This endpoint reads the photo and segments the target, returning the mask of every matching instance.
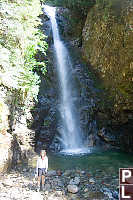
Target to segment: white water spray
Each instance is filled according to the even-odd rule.
[[[60,140],[63,146],[63,152],[70,153],[68,154],[75,153],[82,153],[88,151],[84,146],[83,144],[82,133],[80,129],[80,121],[74,103],[75,96],[74,98],[72,92],[76,90],[72,84],[72,81],[70,77],[72,76],[72,65],[69,54],[67,49],[61,40],[59,34],[58,26],[56,20],[55,13],[56,15],[56,7],[44,6],[44,10],[45,12],[50,18],[52,26],[53,38],[54,42],[54,46],[56,54],[56,58],[58,74],[60,83],[61,91],[61,104],[59,109],[60,111],[62,122],[62,127],[60,131],[61,136]]]

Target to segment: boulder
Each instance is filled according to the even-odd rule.
[[[12,136],[10,134],[6,133],[6,135],[4,135],[0,134],[0,150],[1,154],[0,159],[0,173],[4,172],[10,167],[12,160],[12,152],[11,148],[12,144]]]
[[[79,185],[80,181],[80,177],[76,177],[73,179],[71,179],[69,184],[72,185]]]
[[[93,184],[95,183],[95,180],[92,178],[90,178],[89,181],[92,185]]]
[[[47,172],[47,175],[50,176],[56,176],[57,174],[56,175],[56,170],[51,170]]]
[[[69,185],[67,186],[68,192],[69,192],[74,194],[78,192],[79,190],[78,186],[76,185]]]

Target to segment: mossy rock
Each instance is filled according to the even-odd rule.
[[[117,0],[107,1],[97,1],[97,4],[89,11],[83,31],[82,38],[83,36],[82,47],[83,57],[85,61],[90,63],[93,68],[97,73],[101,80],[102,84],[106,90],[108,90],[104,99],[105,102],[113,102],[110,106],[111,113],[118,113],[120,114],[122,110],[130,110],[132,113],[133,107],[132,101],[133,97],[133,78],[133,49],[132,45],[133,41],[133,31],[131,27],[131,23],[133,16],[132,5],[125,0],[121,1]],[[115,12],[119,9],[119,15]],[[107,15],[105,20],[105,14]],[[106,108],[106,103],[104,104]]]

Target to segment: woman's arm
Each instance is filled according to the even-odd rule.
[[[46,163],[46,172],[47,174],[48,166],[48,158],[47,156]]]
[[[36,170],[36,174],[38,175],[38,160],[37,158]]]

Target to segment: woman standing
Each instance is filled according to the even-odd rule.
[[[46,172],[47,174],[48,166],[48,157],[46,156],[46,152],[45,150],[41,150],[40,155],[41,156],[37,159],[36,174],[37,178],[38,176],[38,180],[37,191],[41,190],[40,189],[40,184],[42,181],[42,190],[44,190],[45,178]]]

